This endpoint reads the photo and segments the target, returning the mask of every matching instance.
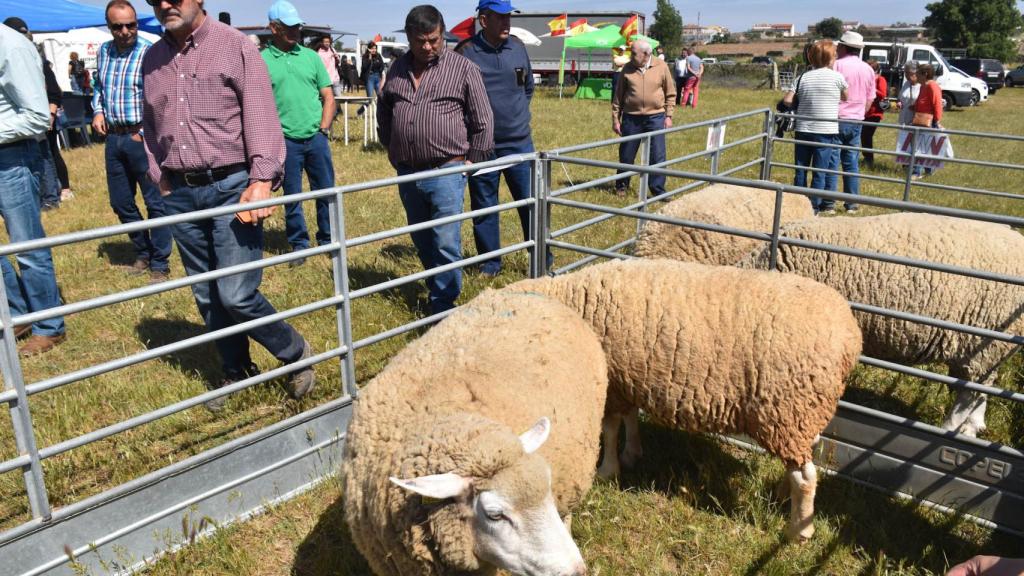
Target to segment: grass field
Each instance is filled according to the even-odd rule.
[[[740,451],[710,440],[645,426],[647,454],[665,454],[647,461],[616,483],[599,483],[576,518],[574,533],[594,574],[734,573],[739,574],[939,574],[952,562],[981,551],[1012,556],[1022,543],[948,516],[935,514],[835,479],[822,480],[818,494],[817,537],[805,546],[786,546],[779,540],[787,506],[773,495],[783,469],[773,459]],[[199,407],[44,462],[52,505],[66,505],[312,407],[341,394],[337,363],[317,367],[320,385],[312,397],[294,403],[276,386],[261,386],[239,395],[216,417]],[[331,479],[306,495],[162,559],[151,570],[156,574],[364,574],[367,570],[343,530],[337,481]],[[205,382],[219,378],[219,363],[210,345],[33,396],[30,401],[40,446],[48,446],[203,392]],[[188,289],[68,317],[69,340],[56,352],[25,361],[26,380],[34,382],[202,333],[203,327]],[[116,266],[132,262],[131,245],[122,237],[58,248],[53,255],[65,300],[75,302],[144,284]],[[76,198],[43,218],[50,236],[117,223],[107,201],[100,145],[66,153]],[[855,373],[846,397],[933,424],[939,422],[951,397],[945,389],[902,376],[861,368]],[[607,103],[566,101],[542,91],[533,105],[535,145],[542,150],[611,137]],[[417,283],[353,303],[354,338],[360,339],[426,315],[426,289]],[[332,295],[329,260],[317,257],[298,269],[280,267],[265,271],[262,289],[280,310]],[[349,253],[353,287],[364,287],[420,270],[409,240],[405,237],[359,247]],[[950,128],[1024,135],[1024,90],[1002,90],[982,107],[950,112],[942,123]],[[406,224],[394,187],[347,195],[345,218],[349,238]],[[710,88],[703,91],[700,109],[679,111],[676,125],[773,105],[778,93]],[[382,150],[334,145],[338,184],[349,184],[394,175]],[[1019,173],[971,166],[949,166],[927,181],[1018,193]],[[915,188],[913,201],[1024,216],[1021,201]],[[0,475],[0,531],[30,519],[20,474]],[[1023,407],[991,402],[989,439],[1024,446]],[[958,157],[1020,163],[1024,144],[961,138],[954,140]],[[636,230],[633,220],[617,219],[565,236],[566,241],[602,248],[627,238]],[[297,318],[293,323],[319,351],[338,346],[332,309]],[[412,335],[387,341],[356,353],[358,381],[364,384]],[[526,276],[525,254],[508,256],[504,274],[491,281],[467,272],[462,303],[486,287],[497,287]],[[702,128],[669,138],[669,158],[703,149],[706,133]],[[600,170],[556,165],[552,174],[558,187],[605,175]],[[267,254],[287,252],[280,210],[266,227]],[[760,156],[760,143],[749,143],[724,154],[724,170]],[[1004,365],[999,385],[1019,389],[1022,376],[1019,357]],[[760,132],[760,117],[729,124],[729,141]],[[902,198],[903,187],[864,180],[863,194]],[[575,193],[573,198],[613,205],[625,204],[606,189]],[[558,208],[552,216],[557,227],[593,216],[582,211]],[[503,242],[517,241],[519,229],[514,213],[502,216]],[[901,172],[884,157],[870,173],[899,178]],[[0,434],[0,461],[17,455],[11,436]],[[879,130],[876,147],[894,149],[895,132]],[[253,346],[254,360],[265,369],[277,365],[260,347]],[[774,152],[776,161],[792,162],[792,146],[780,143]],[[615,160],[614,147],[583,153],[586,157]],[[469,225],[462,227],[466,254],[474,254]],[[709,162],[698,159],[680,168],[706,172]],[[569,263],[579,256],[556,251],[557,266]],[[776,169],[772,177],[784,183],[792,178],[789,170]],[[184,276],[177,256],[172,259],[172,276]],[[7,411],[0,414],[0,429],[11,430]],[[756,178],[757,168],[740,174]]]

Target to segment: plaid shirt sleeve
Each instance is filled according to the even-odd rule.
[[[104,43],[97,52],[97,73],[95,76],[93,84],[93,94],[91,102],[93,110],[93,116],[105,113],[102,105],[104,90],[103,75],[101,71],[104,70],[108,44]]]
[[[243,42],[241,55],[244,69],[243,81],[239,94],[242,112],[243,138],[249,161],[249,171],[250,181],[270,181],[275,190],[282,184],[285,155],[285,143],[266,65],[257,49],[250,42]]]

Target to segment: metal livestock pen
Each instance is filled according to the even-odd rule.
[[[474,265],[494,256],[528,252],[530,277],[566,273],[604,258],[625,258],[645,221],[658,221],[762,240],[773,248],[788,244],[1017,285],[1024,284],[1024,278],[785,238],[780,228],[781,200],[785,193],[844,199],[848,196],[772,182],[772,169],[795,166],[774,160],[776,145],[795,141],[775,135],[776,113],[763,109],[663,130],[670,140],[709,130],[708,147],[649,167],[649,134],[509,157],[471,167],[475,170],[528,161],[535,185],[532,198],[425,223],[349,237],[345,229],[345,197],[421,178],[466,170],[460,167],[327,189],[255,203],[247,207],[271,206],[322,198],[331,202],[331,243],[231,268],[92,298],[12,318],[0,287],[0,363],[4,384],[0,400],[8,405],[18,455],[0,462],[0,473],[20,473],[32,519],[0,532],[0,575],[74,574],[72,564],[103,571],[130,572],[162,552],[187,543],[186,539],[170,537],[199,516],[202,531],[259,513],[266,505],[293,497],[333,472],[341,453],[354,398],[358,395],[356,351],[433,324],[447,314],[422,318],[354,339],[352,303],[447,270]],[[320,254],[331,257],[331,294],[264,318],[210,333],[204,333],[35,382],[25,381],[14,337],[14,329],[44,318],[75,314],[145,298],[246,270],[271,267]],[[961,436],[911,419],[844,400],[818,449],[818,463],[831,472],[938,508],[957,511],[996,529],[1024,535],[1023,455],[1018,448]],[[42,447],[30,405],[33,396],[174,354],[259,325],[318,311],[332,311],[339,344],[310,358]],[[52,506],[43,465],[47,460],[197,406],[214,397],[242,390],[316,363],[330,363],[341,384],[336,395],[310,409],[98,493],[59,507]],[[350,276],[349,250],[445,223],[524,207],[531,213],[531,238],[450,265],[354,288]],[[728,183],[770,190],[777,196],[772,230],[740,230],[649,213],[652,204],[709,184]],[[902,200],[859,196],[859,204],[1024,226],[1023,218],[911,202],[912,194],[928,189],[1022,200],[1024,196],[991,190],[911,181],[909,172],[902,179],[863,173],[862,177],[900,187]],[[232,206],[129,224],[93,229],[34,241],[0,246],[0,256],[91,241],[168,224],[230,214],[239,208]],[[919,368],[862,357],[863,364],[1015,402],[1024,401],[1024,394],[954,378]],[[852,302],[853,309],[1019,344],[1024,338],[986,326],[972,326]],[[574,194],[606,185],[628,175],[640,175],[639,197],[623,207],[574,199]],[[630,138],[644,141],[638,166],[587,157],[587,153],[600,154]],[[623,238],[600,244],[588,233],[605,222],[636,219]],[[572,166],[614,173],[558,188],[553,177],[556,166],[568,176]],[[648,198],[648,176],[659,173],[686,183],[658,198]],[[960,159],[946,161],[1017,172],[1024,164]],[[1017,136],[947,131],[959,137],[1024,142]],[[551,248],[569,262],[550,271],[543,256]],[[738,138],[717,140],[726,126],[741,134]],[[903,126],[916,135],[929,130]],[[876,155],[895,154],[892,150],[875,150]],[[554,220],[571,222],[555,229]]]

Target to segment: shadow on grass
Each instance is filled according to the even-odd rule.
[[[136,332],[140,340],[146,345],[147,349],[152,349],[206,333],[205,326],[180,319],[161,319],[145,318],[136,327]],[[214,345],[210,343],[192,347],[184,350],[163,356],[162,360],[171,365],[184,374],[196,374],[206,382],[216,382],[221,376],[219,357]]]
[[[815,503],[815,517],[819,527],[817,538],[827,537],[820,527],[824,520],[836,527],[831,539],[817,552],[814,567],[824,566],[834,554],[847,555],[851,549],[869,562],[862,574],[884,573],[896,566],[915,566],[942,574],[951,565],[977,554],[1020,556],[1020,540],[1013,536],[984,530],[956,515],[928,511],[914,502],[897,500],[885,494],[853,483],[843,478],[820,475]],[[688,505],[744,523],[751,523],[748,479],[750,475],[761,476],[761,483],[771,481],[753,460],[740,459],[729,453],[730,448],[715,439],[668,429],[645,421],[641,426],[645,455],[634,471],[624,472],[619,482],[620,487],[655,490],[671,498],[686,497]],[[778,543],[770,546],[756,558],[745,573],[751,575],[764,573],[771,566],[787,564],[787,546],[780,532]],[[779,502],[778,514],[788,516],[789,503]]]
[[[394,279],[399,276],[387,270],[388,265],[379,266],[372,262],[350,262],[349,276],[351,289],[355,290],[371,287]],[[384,297],[403,302],[406,307],[414,313],[426,313],[428,309],[425,284],[421,281],[404,284],[381,293]],[[381,248],[379,253],[380,257],[390,260],[402,260],[416,258],[416,252],[413,247],[399,244],[390,244]],[[419,263],[414,265],[418,271]]]
[[[370,568],[355,547],[344,519],[344,509],[343,498],[339,497],[322,513],[316,525],[298,546],[291,572],[291,576],[348,576],[371,573]]]
[[[104,258],[113,266],[130,266],[136,261],[136,255],[134,245],[129,241],[126,240],[122,241],[105,241],[100,243],[97,248],[97,256]]]

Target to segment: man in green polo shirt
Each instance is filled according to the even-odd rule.
[[[267,66],[286,143],[286,153],[283,188],[286,195],[302,193],[302,174],[304,169],[312,191],[335,186],[334,171],[327,134],[336,110],[331,81],[323,62],[316,53],[300,44],[303,22],[294,6],[286,0],[278,0],[269,8],[268,17],[273,40],[261,53]],[[308,248],[310,242],[301,203],[292,203],[286,207],[286,234],[293,251]],[[326,199],[317,199],[316,204],[318,229],[316,235],[317,245],[330,243],[329,207]],[[293,267],[305,263],[302,259],[291,263]]]

